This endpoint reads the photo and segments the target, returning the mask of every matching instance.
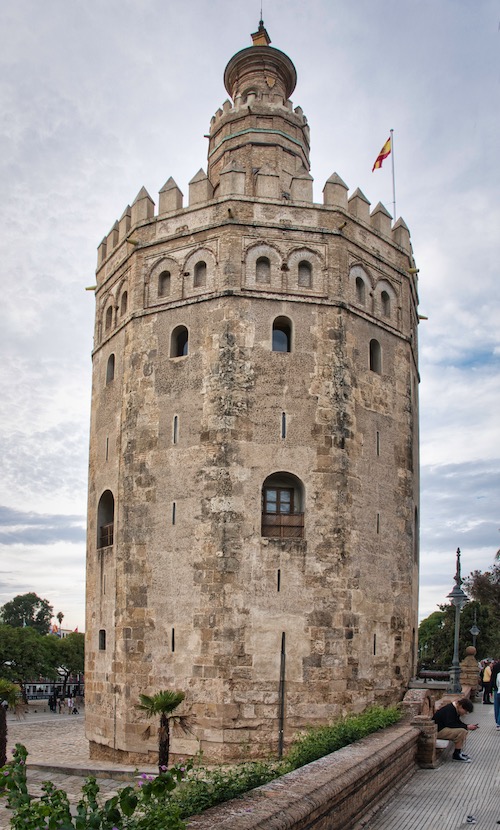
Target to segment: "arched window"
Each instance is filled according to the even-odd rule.
[[[365,305],[366,298],[366,294],[365,283],[362,277],[358,276],[355,281],[356,291],[356,299],[359,304]]]
[[[115,370],[115,354],[110,354],[108,358],[106,370],[106,385],[110,383],[114,380]]]
[[[97,518],[97,526],[98,530],[97,537],[97,548],[103,548],[113,545],[114,533],[114,497],[110,490],[106,490],[101,496],[98,507]]]
[[[306,260],[304,260],[298,263],[298,285],[304,287],[310,288],[312,285],[312,268],[311,263]]]
[[[194,268],[194,272],[193,287],[200,287],[205,286],[206,282],[206,278],[207,268],[205,261],[197,262]]]
[[[120,313],[122,317],[127,312],[128,300],[128,292],[124,291],[121,296],[120,309]]]
[[[164,297],[170,295],[171,277],[170,271],[164,271],[159,274],[158,280],[158,297]]]
[[[291,321],[286,317],[278,317],[273,321],[272,342],[272,351],[279,352],[291,352],[292,330]]]
[[[170,356],[175,357],[186,356],[188,353],[188,331],[185,326],[179,325],[172,331],[171,340]]]
[[[390,317],[391,311],[391,301],[390,296],[388,292],[384,290],[381,293],[381,306],[382,314],[386,317]]]
[[[113,310],[112,306],[109,306],[106,311],[105,320],[105,329],[106,331],[110,330],[112,326],[113,314]]]
[[[256,282],[261,283],[270,283],[271,279],[271,267],[269,257],[262,256],[257,259],[256,264]]]
[[[273,474],[266,479],[262,489],[262,523],[261,530],[262,536],[270,538],[302,538],[304,534],[304,497],[303,486],[299,479],[287,472],[279,472]]]
[[[382,369],[381,356],[381,348],[380,344],[376,339],[371,339],[369,346],[370,370],[379,374],[381,374]]]

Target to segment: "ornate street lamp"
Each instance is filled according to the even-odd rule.
[[[480,630],[477,625],[477,610],[478,609],[474,608],[474,614],[473,625],[470,630],[473,640],[473,646],[476,647],[476,640],[478,635],[480,634]]]
[[[462,608],[468,600],[468,599],[461,587],[462,582],[460,564],[460,548],[457,548],[456,563],[455,585],[448,596],[455,608],[454,645],[454,649],[452,665],[450,669],[450,684],[447,691],[452,693],[459,694],[462,690],[460,682],[459,643],[460,619],[460,613]]]

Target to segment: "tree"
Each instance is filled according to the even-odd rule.
[[[176,692],[169,690],[163,690],[151,696],[140,694],[140,703],[136,707],[143,712],[148,719],[160,715],[160,724],[158,732],[158,740],[159,754],[158,763],[160,773],[168,768],[170,745],[171,729],[178,727],[185,733],[190,732],[193,719],[192,715],[172,715],[173,711],[181,704],[185,697],[184,692]]]
[[[63,680],[63,684],[62,695],[65,696],[68,678],[73,674],[83,673],[84,669],[84,635],[78,632],[74,632],[63,638],[53,637],[50,638],[57,641],[56,655],[58,662],[58,670]]]
[[[25,682],[40,677],[56,678],[57,674],[56,668],[58,663],[54,643],[55,637],[42,636],[32,627],[17,628],[4,624],[0,624],[0,678],[18,683],[23,691]]]
[[[22,595],[18,595],[12,600],[6,603],[0,610],[0,618],[2,622],[15,628],[28,627],[33,628],[41,634],[47,634],[49,631],[51,619],[53,615],[53,608],[46,599],[41,599],[35,592],[30,592]]]
[[[63,625],[62,624],[62,621],[64,617],[64,614],[60,611],[59,611],[56,616],[59,622],[59,626]]]
[[[5,766],[7,759],[7,708],[15,708],[18,696],[20,693],[20,687],[6,680],[0,679],[0,767]]]

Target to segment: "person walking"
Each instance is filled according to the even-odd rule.
[[[496,725],[500,731],[500,691],[498,687],[498,678],[500,671],[500,660],[496,659],[491,668],[491,676],[490,680],[493,691],[494,716]]]
[[[483,704],[492,704],[491,697],[491,676],[492,672],[491,667],[491,661],[486,661],[483,671],[482,683],[483,689]]]
[[[432,718],[438,727],[437,736],[438,740],[449,740],[453,741],[455,747],[453,755],[453,759],[462,762],[469,763],[473,760],[463,751],[468,731],[472,731],[478,728],[478,724],[467,724],[461,720],[461,717],[473,711],[473,704],[469,698],[464,698],[451,702],[437,709]]]

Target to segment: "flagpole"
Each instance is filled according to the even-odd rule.
[[[394,152],[394,130],[392,129],[390,130],[391,142],[392,172],[393,196],[393,205],[394,221],[396,221],[396,202],[395,179],[395,175]]]

